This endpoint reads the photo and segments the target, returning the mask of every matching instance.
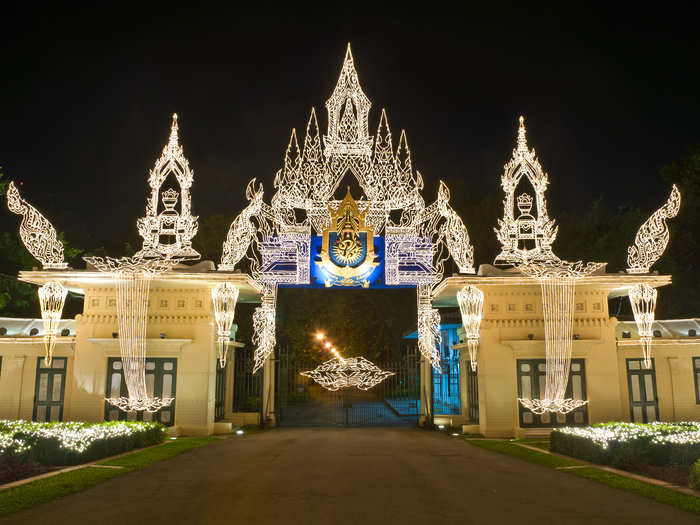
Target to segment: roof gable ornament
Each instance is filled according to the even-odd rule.
[[[143,239],[143,246],[136,256],[149,258],[165,256],[199,260],[200,254],[192,248],[192,239],[198,230],[198,217],[191,215],[191,203],[190,190],[193,180],[193,173],[179,143],[177,116],[174,112],[169,138],[160,157],[149,174],[149,183],[151,193],[146,205],[146,215],[137,221],[138,230]],[[163,190],[163,185],[170,179],[172,175],[180,189],[179,193],[172,187]]]
[[[505,165],[501,181],[506,197],[504,201],[504,218],[498,221],[499,228],[494,229],[502,247],[494,262],[495,265],[522,264],[520,263],[555,261],[560,260],[552,251],[552,244],[556,237],[558,228],[548,216],[546,200],[544,194],[549,183],[548,176],[542,169],[534,149],[528,150],[524,117],[520,116],[517,142],[511,160]],[[532,216],[533,197],[525,192],[515,198],[515,191],[523,177],[526,177],[535,193],[534,203],[536,216]]]

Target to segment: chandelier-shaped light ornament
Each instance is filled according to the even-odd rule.
[[[142,257],[177,257],[183,259],[200,259],[200,254],[192,248],[192,240],[198,229],[198,217],[191,214],[191,201],[190,190],[194,175],[179,143],[177,114],[173,114],[169,139],[149,175],[149,184],[151,191],[146,207],[146,215],[137,221],[138,230],[143,239],[143,248],[136,255]],[[173,187],[163,190],[162,185],[173,176],[180,189],[179,194]],[[180,205],[177,210],[178,200]]]
[[[657,297],[657,290],[646,283],[641,283],[631,288],[629,292],[629,297],[638,331],[643,353],[644,366],[649,370],[651,367],[651,345],[653,337],[653,325],[655,317],[655,309]]]
[[[234,320],[236,303],[239,295],[239,289],[227,282],[219,284],[211,290],[217,328],[217,335],[218,357],[221,368],[226,366],[227,345],[230,339],[230,331]]]
[[[468,285],[458,291],[457,296],[466,337],[472,371],[476,372],[477,366],[477,353],[479,342],[479,331],[483,313],[483,309],[484,295],[483,291],[472,285]]]
[[[138,411],[155,412],[166,406],[170,406],[174,398],[158,398],[149,393],[146,383],[145,371],[146,357],[146,331],[148,316],[148,302],[151,279],[168,271],[181,260],[177,259],[146,259],[139,257],[125,257],[118,259],[107,257],[84,257],[85,261],[103,272],[111,274],[116,286],[117,302],[117,316],[120,351],[125,381],[127,387],[128,397],[106,398],[106,401],[124,411]]]
[[[58,240],[56,230],[51,223],[34,207],[21,197],[14,183],[10,182],[6,190],[8,210],[16,214],[22,215],[19,231],[20,238],[26,248],[33,257],[41,262],[43,269],[66,269],[68,265],[64,260],[64,250],[62,242]]]
[[[679,212],[681,201],[681,195],[677,187],[673,185],[671,193],[666,203],[648,218],[639,229],[636,235],[634,245],[628,247],[627,272],[635,274],[640,273],[648,273],[651,267],[663,254],[668,244],[670,236],[668,227],[666,223],[666,219],[675,217]]]
[[[67,294],[67,289],[60,282],[54,281],[49,281],[38,289],[41,312],[44,328],[44,334],[43,338],[44,342],[46,366],[51,366],[53,352],[58,334],[59,323]]]
[[[300,372],[301,375],[311,378],[324,388],[333,391],[346,388],[356,388],[367,391],[395,373],[383,370],[364,357],[341,358],[338,354],[336,357],[323,363],[313,370]]]
[[[576,281],[603,267],[606,263],[590,263],[584,264],[580,261],[574,263],[561,260],[519,265],[519,269],[525,274],[538,279],[541,285],[545,333],[546,369],[545,393],[542,399],[519,398],[519,402],[527,409],[536,414],[548,412],[568,413],[586,404],[587,400],[566,398],[566,393],[570,371],[573,340],[573,326],[575,287]]]

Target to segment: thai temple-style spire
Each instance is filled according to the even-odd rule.
[[[387,115],[385,109],[382,108],[380,120],[377,130],[374,152],[374,162],[383,164],[392,163],[394,159],[392,140],[391,132],[389,127]]]
[[[326,103],[328,114],[328,134],[324,137],[326,157],[335,154],[354,156],[370,156],[372,149],[372,138],[369,134],[368,127],[368,115],[371,103],[359,85],[359,81],[349,43],[337,84],[331,96]]]
[[[521,155],[528,153],[528,149],[526,137],[526,130],[524,122],[524,116],[521,115],[519,118],[519,126],[517,142],[517,153]]]
[[[400,179],[404,176],[410,177],[412,173],[412,167],[411,154],[408,145],[405,130],[402,129],[396,153],[397,168],[398,168]]]
[[[168,143],[166,148],[171,151],[177,151],[179,148],[178,124],[177,120],[178,118],[177,113],[173,113],[172,118],[171,130]]]

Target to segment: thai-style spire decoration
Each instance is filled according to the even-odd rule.
[[[361,88],[355,67],[350,45],[348,44],[344,61],[336,87],[326,104],[329,122],[328,135],[324,136],[325,154],[329,158],[335,155],[364,156],[371,156],[373,138],[368,133],[368,115],[371,103]]]
[[[669,232],[666,219],[674,217],[678,214],[681,202],[681,195],[677,187],[673,185],[671,193],[666,203],[649,217],[642,225],[636,234],[634,246],[628,247],[627,273],[648,273],[651,267],[663,254],[669,242]]]
[[[338,355],[320,365],[313,370],[300,372],[300,375],[308,377],[312,379],[324,388],[331,391],[348,388],[357,388],[363,390],[369,390],[394,373],[380,369],[375,364],[363,357],[357,357],[343,358]]]
[[[53,352],[58,334],[59,323],[67,294],[67,289],[60,282],[54,281],[49,281],[38,289],[38,293],[42,318],[44,327],[44,336],[45,360],[47,366],[51,366]]]
[[[311,110],[303,140],[292,130],[281,167],[274,179],[275,192],[268,205],[263,202],[261,191],[252,198],[249,185],[249,204],[230,227],[219,270],[231,271],[248,252],[252,261],[251,272],[269,291],[273,305],[278,284],[308,284],[310,280],[311,238],[314,233],[324,238],[320,264],[333,264],[332,271],[326,272],[323,282],[333,286],[370,286],[369,279],[376,279],[372,248],[373,236],[385,234],[385,269],[384,280],[387,285],[419,285],[419,348],[434,366],[439,366],[439,312],[430,306],[432,288],[443,278],[445,261],[452,256],[461,273],[474,273],[473,250],[466,227],[449,202],[449,189],[442,183],[435,202],[427,207],[422,196],[423,180],[419,172],[415,171],[406,135],[403,130],[395,146],[386,110],[381,110],[376,135],[370,135],[368,119],[371,103],[361,87],[349,45],[336,86],[327,103],[328,127],[322,141],[315,109]],[[345,177],[352,177],[363,193],[354,203],[359,211],[352,216],[365,222],[352,234],[348,228],[338,233],[335,214],[344,206],[336,194]],[[271,352],[274,339],[274,307],[262,305],[256,312],[256,369]],[[360,258],[344,261],[326,250],[336,245],[329,240],[335,232],[336,237],[351,236],[363,246],[356,254]]]
[[[532,262],[554,261],[558,259],[553,253],[551,246],[555,239],[558,229],[548,215],[546,200],[544,194],[549,183],[548,175],[544,173],[534,150],[528,150],[524,117],[519,118],[519,127],[516,147],[511,160],[505,166],[501,181],[506,197],[504,201],[504,218],[498,221],[499,227],[495,231],[502,247],[494,262],[498,265],[516,264]],[[516,198],[515,193],[523,176],[529,182],[535,194],[534,202],[536,216],[532,216],[533,196],[524,192]]]
[[[457,298],[460,309],[463,325],[467,342],[471,368],[475,372],[477,368],[477,354],[479,339],[479,333],[480,325],[483,314],[483,309],[484,295],[483,291],[472,285],[467,285],[457,292]]]
[[[651,367],[651,345],[653,338],[653,325],[655,317],[655,309],[657,297],[657,290],[646,283],[641,283],[629,289],[629,297],[638,331],[641,346],[642,346],[644,366],[649,370]]]
[[[43,269],[65,269],[68,265],[64,260],[64,251],[62,242],[58,240],[56,231],[52,224],[34,207],[21,197],[14,183],[10,182],[7,188],[7,201],[8,209],[15,214],[22,215],[19,231],[20,238],[30,254],[42,264]]]
[[[142,257],[160,257],[165,256],[189,259],[198,259],[201,255],[192,248],[192,240],[198,230],[198,217],[191,215],[191,205],[190,188],[193,182],[193,173],[179,143],[178,132],[177,113],[173,117],[169,139],[149,175],[149,185],[152,191],[146,206],[146,215],[137,221],[138,230],[143,239],[143,248],[136,255]],[[171,174],[180,189],[179,193],[172,187],[162,189]],[[178,199],[180,205],[178,210]]]

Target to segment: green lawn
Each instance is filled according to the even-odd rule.
[[[31,482],[20,486],[0,491],[0,516],[2,516],[85,489],[117,476],[178,455],[182,453],[221,440],[217,438],[179,438],[151,448],[127,454],[120,457],[98,463],[100,465],[116,466],[121,468],[87,467]]]
[[[468,439],[467,442],[473,445],[504,454],[526,461],[551,468],[563,468],[562,472],[592,480],[601,483],[667,504],[671,505],[690,512],[700,514],[700,498],[678,492],[674,490],[626,477],[594,467],[564,468],[583,464],[574,460],[527,449],[517,445],[517,440],[512,441],[480,440]],[[538,446],[524,439],[523,443],[532,446]]]

